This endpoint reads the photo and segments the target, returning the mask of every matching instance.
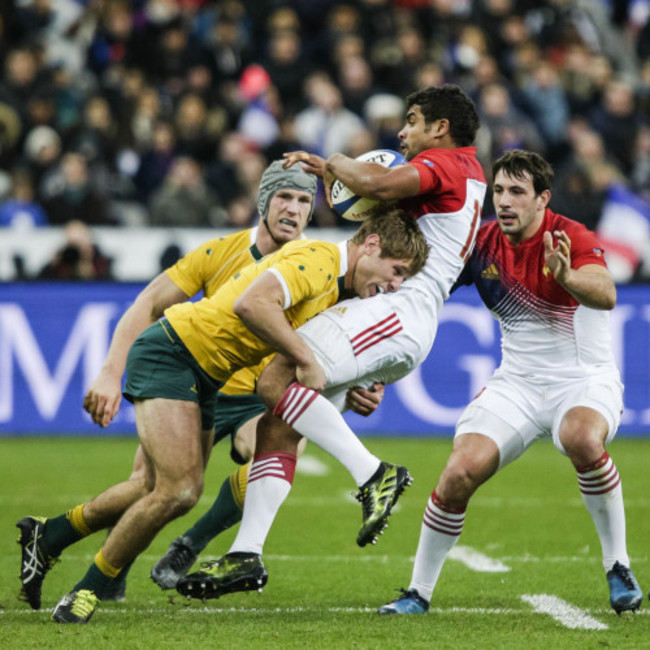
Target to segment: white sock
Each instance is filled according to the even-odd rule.
[[[280,417],[302,435],[322,448],[344,465],[352,475],[359,487],[368,481],[379,467],[381,461],[364,446],[356,435],[347,425],[340,412],[332,403],[315,391],[295,382],[290,385],[285,394],[274,410],[274,414]]]
[[[443,565],[448,554],[457,541],[462,531],[465,517],[465,510],[452,512],[442,509],[444,506],[436,496],[434,491],[429,499],[425,511],[409,589],[415,589],[424,600],[430,601]]]
[[[250,471],[244,505],[242,520],[236,537],[231,546],[229,552],[242,552],[262,554],[264,544],[278,510],[290,492],[295,472],[296,456],[285,452],[275,452],[268,454],[263,454],[254,458]]]
[[[603,565],[606,571],[610,570],[617,561],[627,567],[630,567],[626,546],[626,530],[622,488],[619,474],[615,465],[606,451],[601,458],[592,466],[585,468],[578,468],[578,481],[583,501],[593,520],[599,536],[603,555]]]

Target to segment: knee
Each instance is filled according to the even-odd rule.
[[[567,455],[575,467],[587,467],[598,461],[602,456],[604,452],[604,446],[602,441],[598,437],[594,436],[587,430],[583,430],[577,429],[561,438],[562,445]]]
[[[452,507],[458,507],[465,506],[474,492],[480,484],[479,476],[479,472],[469,464],[454,463],[445,468],[436,487],[436,495],[446,504]]]
[[[162,503],[162,508],[166,514],[166,518],[170,520],[183,515],[190,511],[197,503],[202,493],[203,487],[203,482],[192,481],[176,485],[169,489],[159,491],[159,499]]]

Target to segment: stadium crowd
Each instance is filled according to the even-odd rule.
[[[257,190],[263,169],[286,150],[305,149],[323,156],[339,151],[354,156],[374,148],[395,148],[404,112],[403,97],[415,89],[448,82],[460,84],[476,103],[483,123],[477,139],[478,155],[486,170],[507,149],[520,147],[542,153],[556,169],[551,207],[593,228],[624,263],[618,280],[650,280],[650,0],[292,0],[17,0],[0,5],[0,226],[60,226],[79,221],[89,226],[146,226],[247,227],[254,221]],[[319,197],[313,226],[346,226]],[[494,212],[488,196],[483,216]],[[625,205],[625,221],[617,220]]]

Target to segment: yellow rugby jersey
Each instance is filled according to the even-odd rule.
[[[275,355],[271,354],[263,359],[261,363],[252,367],[246,367],[234,373],[219,392],[228,395],[245,395],[255,393],[257,381],[262,372],[271,361]]]
[[[257,227],[248,229],[225,236],[210,240],[188,253],[165,272],[172,281],[187,295],[192,296],[202,290],[205,297],[210,297],[227,281],[248,264],[258,261],[263,257],[255,244],[257,233]]]
[[[337,302],[343,285],[343,277],[347,270],[347,243],[336,244],[315,240],[301,240],[286,243],[281,250],[247,267],[227,282],[213,295],[195,303],[187,302],[174,305],[164,312],[167,319],[201,367],[215,380],[225,382],[235,372],[241,368],[258,364],[274,350],[249,331],[235,314],[233,308],[234,302],[257,277],[269,269],[281,281],[285,295],[284,314],[294,330],[316,314]]]
[[[260,260],[263,256],[257,247],[256,240],[258,227],[254,227],[222,237],[212,239],[186,254],[164,273],[185,293],[191,297],[202,290],[205,297],[210,297],[228,280],[247,265]],[[270,358],[256,368],[245,368],[235,374],[220,391],[228,394],[246,394],[254,392],[257,379],[263,369],[270,362]]]

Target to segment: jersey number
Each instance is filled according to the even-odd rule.
[[[472,251],[475,240],[477,229],[481,214],[481,204],[475,199],[474,206],[474,214],[468,236],[460,255],[460,256],[465,264]]]

